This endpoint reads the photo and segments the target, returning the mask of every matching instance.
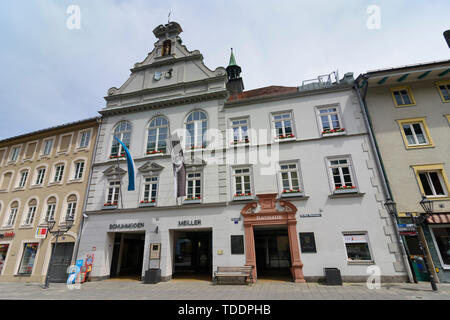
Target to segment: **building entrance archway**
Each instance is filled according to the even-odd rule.
[[[276,207],[277,199],[277,194],[260,194],[258,195],[260,211],[256,212],[258,206],[257,202],[248,203],[241,211],[244,221],[245,236],[246,256],[246,266],[252,266],[253,281],[257,280],[257,267],[255,241],[255,234],[254,227],[263,226],[271,226],[286,225],[289,243],[290,265],[290,271],[294,282],[302,283],[306,282],[303,275],[303,264],[300,258],[300,254],[299,243],[296,228],[297,221],[295,216],[297,209],[291,202],[284,200],[279,201],[280,210]]]

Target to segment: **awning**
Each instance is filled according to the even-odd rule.
[[[427,217],[427,222],[430,224],[443,224],[450,223],[450,213],[444,213],[442,214],[434,214],[428,218]]]

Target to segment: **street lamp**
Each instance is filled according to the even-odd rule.
[[[56,236],[55,243],[47,269],[47,271],[45,283],[43,288],[46,289],[49,287],[49,273],[50,265],[52,264],[57,245],[58,241],[58,238],[63,235],[71,229],[74,223],[73,217],[67,216],[65,223],[62,227],[52,231],[52,230],[55,226],[56,222],[53,218],[51,220],[47,219],[46,221],[48,226],[48,232],[51,234]]]
[[[429,268],[428,257],[425,252],[425,250],[419,232],[419,228],[422,228],[422,225],[428,217],[430,217],[433,211],[433,202],[426,198],[423,194],[422,199],[419,203],[425,212],[425,214],[419,213],[419,217],[410,217],[415,225],[418,238],[419,246],[423,256],[424,256],[424,260],[425,266],[430,278],[431,287],[434,292],[437,292],[438,290],[434,277],[434,275]]]

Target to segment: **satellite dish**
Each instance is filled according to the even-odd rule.
[[[444,37],[450,49],[450,30],[448,30],[444,32]]]

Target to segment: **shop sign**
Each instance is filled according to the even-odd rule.
[[[365,235],[353,235],[349,236],[344,236],[344,239],[345,243],[363,243],[367,242],[366,237]]]
[[[178,221],[178,226],[190,226],[199,225],[201,224],[201,220],[181,220],[183,221]]]
[[[38,227],[36,231],[35,239],[36,238],[37,239],[45,239],[47,234],[48,228],[44,228]]]
[[[275,220],[282,219],[282,216],[281,215],[271,216],[264,216],[260,215],[262,216],[256,216],[256,220]]]
[[[301,219],[302,218],[313,217],[322,217],[322,214],[300,214]]]
[[[110,224],[109,229],[113,230],[118,229],[133,229],[142,228],[144,227],[144,223],[125,223],[123,224]]]
[[[15,233],[13,232],[8,232],[0,234],[0,239],[4,238],[13,237],[15,236]]]

